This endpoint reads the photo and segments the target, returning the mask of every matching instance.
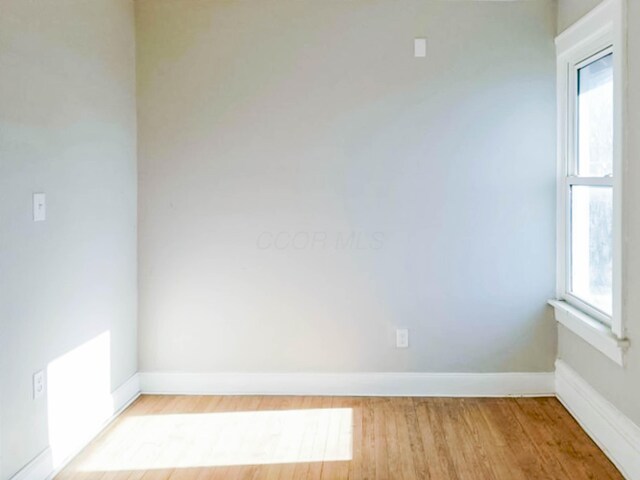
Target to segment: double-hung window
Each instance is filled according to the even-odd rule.
[[[625,345],[621,310],[622,249],[621,238],[621,209],[624,75],[625,55],[624,0],[607,0],[557,38],[558,111],[558,238],[557,299],[551,302],[555,308],[558,321],[593,345],[616,362],[622,364]]]
[[[614,54],[610,46],[579,63],[570,71],[569,80],[571,129],[563,195],[567,216],[565,227],[566,233],[566,269],[564,291],[566,300],[606,324],[611,325],[613,310],[613,200],[614,180],[613,157],[613,64]]]

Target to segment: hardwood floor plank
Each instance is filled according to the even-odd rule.
[[[499,430],[498,425],[488,420],[483,413],[486,401],[494,401],[485,399],[472,399],[467,402],[468,422],[473,425],[474,437],[474,441],[482,447],[493,472],[493,478],[510,478],[514,480],[527,480],[524,473],[518,466],[510,452],[505,437]]]
[[[485,410],[486,414],[494,419],[505,439],[508,450],[511,456],[515,459],[517,466],[521,472],[523,472],[526,478],[549,478],[549,475],[544,466],[540,461],[537,452],[526,435],[517,419],[509,407],[509,403],[515,401],[512,399],[495,399],[495,401],[487,402],[488,408]]]
[[[414,399],[418,416],[423,443],[425,457],[428,468],[430,478],[437,479],[457,479],[458,476],[455,470],[451,453],[451,445],[448,445],[444,432],[442,417],[435,401],[430,401],[438,399]]]
[[[603,479],[618,479],[622,477],[615,467],[573,418],[567,412],[559,401],[555,400],[550,402],[544,410],[551,424],[557,425],[557,429],[565,432],[558,451],[565,451],[565,457],[580,465],[580,471],[584,478]]]
[[[477,466],[474,470],[474,475],[480,473],[488,478],[500,478],[501,475],[508,476],[506,466],[503,458],[498,461],[493,461],[489,453],[492,449],[492,444],[486,441],[482,434],[483,423],[479,415],[474,415],[475,411],[473,407],[477,405],[476,399],[460,399],[460,419],[464,427],[466,434],[467,455],[473,457],[473,463]]]
[[[555,429],[549,429],[547,419],[538,408],[539,404],[531,399],[517,399],[509,404],[542,461],[545,465],[550,479],[558,479],[567,478],[569,472],[563,465],[555,453],[559,445],[556,441],[559,432]]]
[[[416,415],[413,406],[412,398],[397,398],[389,404],[390,410],[389,414],[393,416],[395,421],[396,439],[399,451],[398,454],[399,470],[401,473],[401,477],[405,479],[424,478],[424,475],[419,476],[417,472],[415,462],[416,456],[415,441],[412,437],[411,432],[407,418],[411,415]],[[422,455],[417,455],[418,458],[422,458]],[[418,451],[422,449],[421,443]]]
[[[389,469],[388,458],[388,444],[391,440],[387,433],[387,427],[383,409],[383,405],[386,399],[382,398],[372,398],[371,401],[373,410],[374,432],[374,459],[376,467],[376,479],[387,479],[391,478],[391,473]]]
[[[351,433],[352,440],[351,445],[351,461],[346,463],[346,479],[363,478],[362,466],[363,460],[362,450],[363,436],[363,416],[361,399],[356,397],[343,398],[339,402],[340,408],[347,408],[351,409],[352,428]],[[336,397],[338,400],[342,397]]]
[[[372,399],[368,398],[361,399],[362,411],[362,423],[361,464],[361,468],[363,473],[362,478],[369,480],[376,478],[376,473],[375,450],[376,438],[375,433],[374,410]]]

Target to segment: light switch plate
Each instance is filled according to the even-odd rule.
[[[408,348],[409,346],[409,333],[408,329],[397,329],[396,332],[396,347],[399,348]]]
[[[44,193],[33,193],[33,220],[37,222],[38,221],[44,221],[46,218],[46,197]]]
[[[422,58],[426,57],[427,53],[427,39],[425,38],[415,38],[414,41],[414,57],[418,58]]]

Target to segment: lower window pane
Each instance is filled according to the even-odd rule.
[[[571,196],[571,292],[577,297],[608,315],[612,313],[612,187],[572,186]]]

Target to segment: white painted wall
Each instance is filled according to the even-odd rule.
[[[53,428],[64,415],[71,415],[82,423],[95,405],[87,402],[75,411],[67,411],[74,398],[103,399],[136,371],[136,200],[135,63],[133,4],[128,0],[0,0],[0,205],[0,480],[8,478],[52,443]],[[31,375],[39,369],[49,370],[51,398],[32,400]],[[46,192],[48,220],[35,224],[31,217],[32,192]],[[73,435],[82,425],[69,422],[65,429]]]
[[[557,31],[560,33],[590,11],[597,5],[599,4],[601,0],[558,0],[557,5]]]
[[[555,4],[551,1],[504,2],[393,0],[333,2],[286,0],[251,2],[203,0],[138,0],[136,6],[138,56],[140,365],[142,371],[220,372],[351,371],[499,372],[552,370],[555,353],[555,326],[546,301],[554,293],[555,137]],[[429,37],[427,59],[413,59],[413,37]],[[396,327],[410,328],[410,349],[394,349]],[[336,247],[339,237],[359,234],[359,242]]]
[[[620,367],[604,356],[564,327],[559,326],[559,357],[573,368],[597,390],[637,424],[640,424],[640,328],[640,250],[635,246],[640,245],[640,192],[637,186],[640,182],[640,137],[637,133],[640,129],[640,34],[640,3],[636,0],[628,0],[628,78],[626,136],[626,168],[624,180],[623,217],[623,236],[626,240],[623,262],[626,270],[623,280],[623,314],[627,327],[627,334],[631,345],[627,355],[627,364],[625,368]],[[563,23],[570,24],[584,14],[583,8],[571,8],[575,2],[560,0],[559,11],[565,11],[566,18]]]

